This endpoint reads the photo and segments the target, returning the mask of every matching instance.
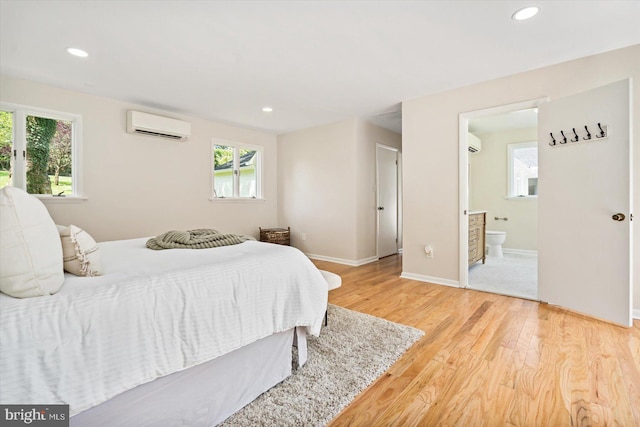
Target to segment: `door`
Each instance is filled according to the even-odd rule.
[[[397,150],[379,145],[377,145],[377,225],[377,256],[380,258],[398,253],[398,179]]]
[[[549,102],[539,107],[539,248],[539,300],[627,326],[632,326],[632,270],[631,256],[632,222],[630,114],[631,110],[631,80],[624,80],[582,93]],[[600,126],[607,133],[604,138]],[[552,135],[556,142],[553,146]]]

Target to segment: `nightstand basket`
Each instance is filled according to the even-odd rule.
[[[260,241],[265,242],[284,245],[290,245],[290,226],[286,229],[282,228],[275,228],[263,229],[259,227],[260,233]]]

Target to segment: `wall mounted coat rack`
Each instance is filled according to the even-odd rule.
[[[560,130],[560,135],[550,132],[551,141],[549,143],[550,146],[555,146],[564,145],[569,143],[573,143],[589,141],[596,141],[606,139],[608,136],[608,126],[597,122],[597,126],[592,126],[593,134],[589,129],[588,125],[584,125],[584,131],[581,127],[577,132],[575,127],[570,129],[572,130],[565,135],[565,130]]]

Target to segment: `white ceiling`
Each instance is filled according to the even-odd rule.
[[[640,1],[228,1],[0,1],[0,73],[169,111],[276,133],[281,133],[353,117],[362,117],[392,129],[400,130],[400,105],[402,101],[494,78],[640,43]],[[516,9],[532,3],[541,7],[539,15],[528,21],[516,22],[509,18]],[[81,59],[66,54],[65,47],[84,48],[91,56]],[[273,113],[262,113],[261,108],[266,105],[274,107]]]

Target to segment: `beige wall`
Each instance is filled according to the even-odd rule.
[[[513,249],[529,251],[537,251],[537,210],[538,206],[536,198],[526,198],[506,199],[508,174],[507,146],[511,143],[537,141],[537,128],[532,128],[490,133],[475,134],[482,140],[482,149],[478,152],[469,154],[469,175],[470,179],[469,194],[469,210],[487,210],[487,230],[507,231],[507,238],[503,246],[506,249]],[[495,220],[494,217],[507,217],[509,221]]]
[[[376,257],[376,229],[375,148],[378,143],[400,148],[401,139],[399,135],[359,119],[351,119],[278,136],[278,182],[279,198],[278,209],[280,226],[291,227],[292,244],[308,254],[351,264],[358,264],[369,261]]]
[[[458,218],[458,117],[460,113],[545,97],[558,98],[631,77],[634,81],[633,91],[634,165],[635,183],[640,175],[640,138],[637,133],[640,126],[640,44],[631,47],[552,66],[409,101],[403,103],[404,211],[404,244],[403,271],[414,276],[435,277],[451,281],[458,281],[459,253]],[[634,256],[634,308],[640,311],[640,256]],[[634,227],[634,253],[640,255],[640,227]],[[635,212],[640,212],[640,184],[634,188]],[[434,246],[434,259],[427,259],[422,249],[426,243]]]
[[[355,231],[356,225],[356,160],[355,156],[356,120],[351,119],[335,123],[278,136],[278,183],[279,193],[278,208],[279,224],[284,227],[291,226],[291,243],[306,253],[328,256],[342,259],[355,260],[357,251]]]
[[[0,97],[2,101],[83,115],[83,144],[84,192],[89,199],[79,204],[46,204],[55,222],[62,224],[75,224],[87,230],[99,241],[139,237],[155,235],[171,229],[186,229],[210,227],[226,232],[244,233],[258,236],[258,226],[267,227],[277,225],[277,148],[275,135],[253,131],[191,117],[180,116],[112,100],[3,76],[0,81]],[[210,202],[211,141],[212,137],[264,146],[265,194],[266,202]],[[192,127],[192,136],[184,143],[126,133],[126,112],[131,108],[170,116],[189,121]]]

